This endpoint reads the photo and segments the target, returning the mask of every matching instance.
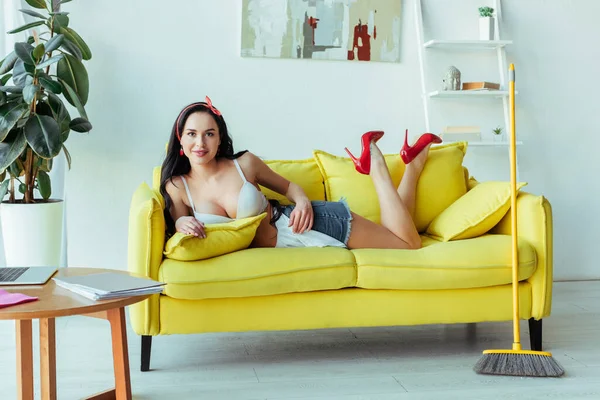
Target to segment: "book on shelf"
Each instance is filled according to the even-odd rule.
[[[462,90],[499,90],[500,88],[500,84],[496,83],[488,82],[483,81],[485,82],[463,82],[462,86]]]
[[[443,130],[440,135],[443,140],[448,142],[463,141],[481,141],[481,131],[480,127],[476,126],[446,126]]]
[[[165,284],[148,278],[135,277],[127,274],[108,272],[89,274],[85,275],[64,277],[54,277],[53,280],[59,286],[93,300],[102,300],[150,294],[161,293]]]

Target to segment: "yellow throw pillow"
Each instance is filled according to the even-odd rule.
[[[486,181],[477,184],[432,221],[427,230],[427,234],[439,240],[446,241],[473,238],[485,234],[499,222],[509,210],[511,197],[510,182]],[[518,192],[527,183],[517,183]]]
[[[167,258],[182,261],[192,261],[205,259],[229,253],[247,248],[254,238],[256,231],[262,220],[266,217],[267,213],[263,213],[257,216],[245,218],[226,223],[210,224],[205,225],[206,238],[202,239],[192,235],[188,235],[178,232],[173,235],[166,243],[164,254]]]
[[[315,150],[313,153],[319,167],[324,180],[326,199],[330,201],[338,201],[342,198],[346,199],[351,210],[356,213],[372,221],[379,223],[380,218],[379,209],[379,204],[373,183],[369,175],[364,175],[357,172],[352,161],[347,157],[336,156],[320,150]],[[398,186],[405,167],[398,154],[384,155],[394,186]]]
[[[435,217],[459,198],[466,193],[465,173],[462,164],[467,146],[467,142],[457,142],[431,147],[426,164],[419,180],[416,191],[415,224],[419,232],[424,232],[428,225]],[[342,197],[346,199],[352,211],[376,223],[380,223],[380,211],[379,202],[370,176],[359,174],[349,158],[337,156],[316,149],[313,153],[324,178],[326,198],[331,201],[339,201]],[[398,153],[384,155],[392,179],[394,187],[398,187],[406,167]]]
[[[325,200],[325,194],[323,184],[323,178],[316,162],[313,158],[300,160],[268,160],[264,162],[274,171],[288,180],[297,184],[304,190],[310,200]],[[268,199],[273,199],[277,200],[284,205],[288,205],[292,203],[284,196],[262,186],[259,187]]]

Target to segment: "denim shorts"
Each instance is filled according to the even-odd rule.
[[[351,224],[352,216],[348,205],[343,198],[339,201],[311,201],[313,210],[314,219],[312,229],[332,237],[347,246],[351,230]],[[281,212],[289,218],[291,213],[294,209],[296,205],[292,205],[282,206]]]

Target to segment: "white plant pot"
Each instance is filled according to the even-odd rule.
[[[6,261],[7,267],[18,266],[59,266],[61,260],[63,233],[63,222],[64,202],[60,200],[55,200],[46,203],[23,204],[18,202],[13,204],[4,202],[0,204],[0,216]]]
[[[494,17],[479,17],[479,28],[480,40],[494,40]]]

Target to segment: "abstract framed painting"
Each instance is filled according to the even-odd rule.
[[[242,21],[241,56],[246,57],[362,61],[387,62],[399,62],[400,49],[401,17],[401,0],[242,0]]]

